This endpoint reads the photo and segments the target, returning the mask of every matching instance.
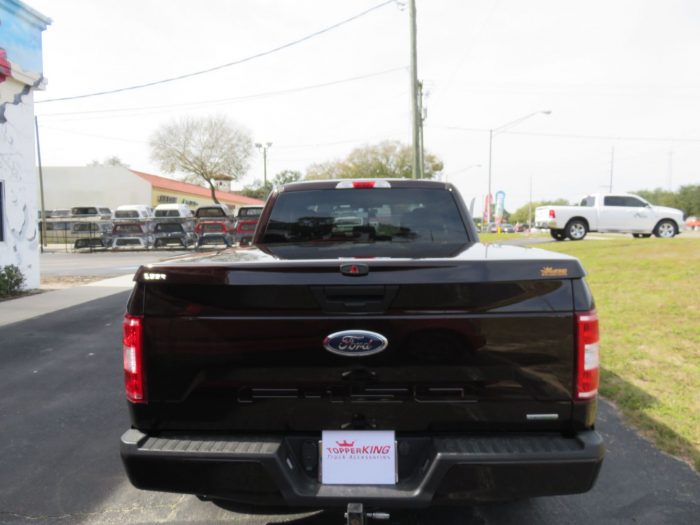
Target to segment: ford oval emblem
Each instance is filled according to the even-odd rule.
[[[324,340],[323,345],[328,351],[339,355],[357,357],[373,355],[383,351],[388,345],[388,339],[379,333],[362,330],[347,330],[328,335]]]

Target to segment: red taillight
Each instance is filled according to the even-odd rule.
[[[581,400],[586,400],[595,397],[598,391],[599,383],[599,369],[600,365],[599,356],[599,326],[597,314],[593,311],[576,314],[577,328],[577,361],[576,384],[576,399]]]
[[[352,184],[353,188],[359,189],[363,189],[374,188],[376,183],[375,181],[353,181]]]
[[[143,360],[143,336],[142,332],[143,322],[143,318],[126,314],[124,319],[123,326],[123,362],[125,378],[125,388],[127,399],[133,403],[145,403],[146,399]]]
[[[556,213],[554,209],[550,209],[549,212],[549,218],[551,219],[555,219],[556,217]]]

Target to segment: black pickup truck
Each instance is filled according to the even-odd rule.
[[[132,425],[121,438],[121,454],[130,480],[138,488],[194,494],[204,499],[223,499],[251,505],[378,509],[422,507],[584,492],[594,485],[605,453],[601,437],[594,429],[599,371],[598,321],[581,264],[575,258],[542,250],[482,243],[459,193],[449,184],[418,180],[341,180],[290,184],[270,194],[250,248],[225,250],[209,256],[139,268],[125,318],[123,346],[126,392]]]

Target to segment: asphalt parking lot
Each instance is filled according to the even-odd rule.
[[[275,516],[238,513],[184,495],[144,492],[133,488],[124,475],[118,452],[119,437],[129,424],[122,388],[120,329],[127,292],[120,293],[0,328],[0,422],[0,524],[80,524],[207,523],[262,524],[292,523],[300,525],[343,524],[342,513],[328,512]],[[700,513],[700,477],[685,464],[660,452],[623,424],[613,407],[604,402],[601,406],[598,427],[606,439],[608,452],[597,486],[588,494],[446,510],[394,513],[388,523],[397,524],[586,524],[696,524]]]

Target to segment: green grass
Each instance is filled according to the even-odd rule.
[[[509,234],[503,233],[499,234],[495,233],[479,233],[480,242],[496,243],[505,242],[516,239],[522,239],[534,237],[545,237],[549,238],[550,234],[547,232],[536,232],[532,233],[517,233]]]
[[[601,394],[617,403],[626,418],[665,451],[689,460],[700,471],[700,238],[680,238],[671,239],[620,239],[600,241],[566,242],[539,246],[578,257],[588,272],[587,280],[593,292],[600,319],[602,370]]]

